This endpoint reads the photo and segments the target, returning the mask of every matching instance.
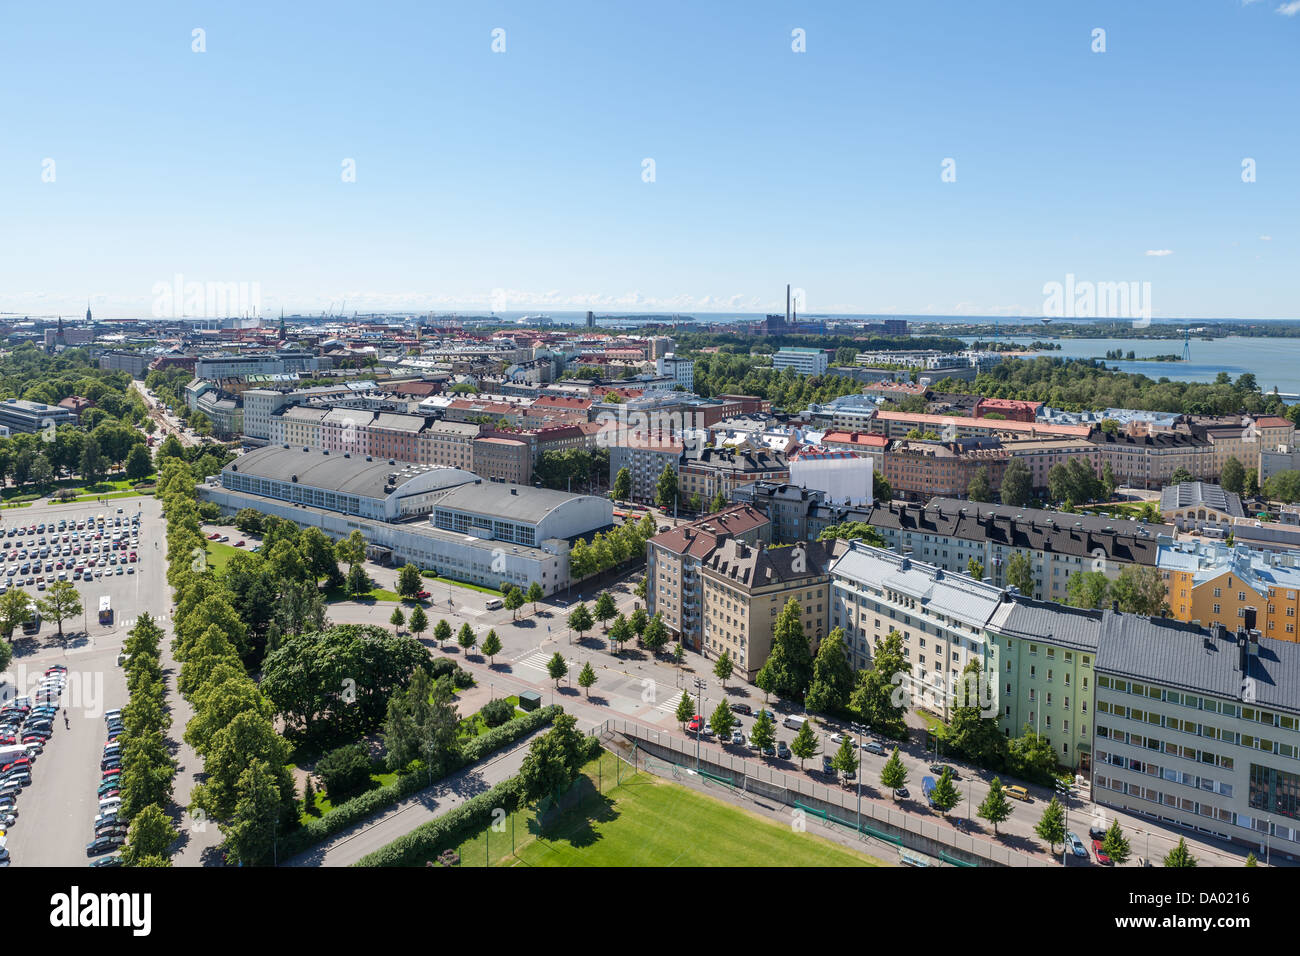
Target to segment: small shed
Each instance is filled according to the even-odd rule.
[[[519,709],[526,711],[535,711],[541,708],[541,696],[538,692],[532,691],[524,691],[519,694]]]

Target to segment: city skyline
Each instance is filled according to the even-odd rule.
[[[1286,117],[1284,90],[1294,85],[1299,8],[1264,0],[1189,9],[1169,3],[1134,9],[1115,3],[994,18],[952,3],[923,9],[796,11],[761,2],[742,19],[677,3],[620,12],[572,2],[541,16],[507,4],[435,12],[402,2],[355,23],[352,8],[327,3],[309,20],[276,10],[173,11],[161,4],[85,12],[75,28],[40,6],[20,9],[0,46],[14,80],[1,101],[10,134],[0,156],[7,227],[0,241],[0,313],[71,316],[143,317],[155,308],[155,288],[179,275],[202,283],[257,283],[262,315],[317,314],[346,301],[348,312],[509,311],[780,313],[785,280],[804,290],[804,312],[831,314],[1039,317],[1050,282],[1149,283],[1153,318],[1300,318],[1291,278],[1299,245],[1285,227],[1300,218],[1296,182],[1300,135]]]

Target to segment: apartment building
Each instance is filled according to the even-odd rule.
[[[884,435],[857,431],[830,430],[824,433],[820,444],[827,449],[841,451],[849,451],[862,456],[871,458],[874,472],[884,473],[884,465],[890,442]]]
[[[647,543],[647,611],[652,615],[658,613],[674,637],[686,647],[698,651],[701,645],[703,596],[699,565],[725,541],[734,538],[759,548],[770,543],[770,523],[766,517],[752,508],[742,505],[732,507],[653,537]]]
[[[272,437],[271,430],[272,415],[284,407],[289,402],[284,392],[272,389],[246,389],[242,394],[244,409],[244,435],[248,438],[257,440],[270,441]]]
[[[421,461],[431,465],[472,470],[473,460],[473,442],[479,437],[482,426],[463,422],[433,421],[420,433]]]
[[[678,469],[680,494],[683,500],[688,500],[697,494],[702,502],[707,502],[720,492],[726,500],[732,500],[737,486],[758,480],[779,481],[789,480],[789,465],[785,456],[746,442],[738,446],[721,448],[705,448],[696,453],[686,455]]]
[[[947,718],[962,671],[972,659],[989,668],[985,628],[1002,599],[1002,589],[930,564],[854,541],[831,567],[831,627],[843,627],[846,647],[856,668],[870,667],[877,645],[893,630],[902,634],[904,657],[911,669],[900,681],[910,694],[913,707],[925,707]]]
[[[702,653],[714,660],[726,650],[739,675],[752,682],[770,655],[776,619],[789,600],[796,599],[801,609],[800,623],[813,651],[827,633],[831,600],[829,567],[845,546],[843,542],[797,542],[790,547],[766,548],[730,538],[700,562],[702,605]]]
[[[890,485],[895,497],[914,500],[927,500],[935,496],[952,497],[966,497],[971,482],[981,468],[985,471],[991,489],[995,492],[1000,486],[1010,455],[1001,445],[987,446],[987,439],[961,439],[949,442],[910,440],[895,441],[884,456],[884,476]]]
[[[1012,458],[1021,460],[1029,469],[1034,490],[1045,493],[1049,487],[1048,476],[1053,467],[1078,459],[1085,461],[1099,476],[1102,472],[1101,451],[1094,443],[1083,439],[1048,438],[1007,441],[1003,446]]]
[[[995,691],[998,726],[1008,738],[1020,737],[1027,728],[1043,736],[1056,752],[1059,764],[1086,773],[1091,767],[1093,748],[1095,669],[1103,612],[1032,600],[1018,595],[1006,594],[987,624],[989,654],[988,679]]]
[[[1162,535],[1159,539],[1157,566],[1166,585],[1171,614],[1175,619],[1207,626],[1222,625],[1235,630],[1250,618],[1267,638],[1297,643],[1297,617],[1300,613],[1300,552],[1259,552],[1241,544],[1230,546],[1222,541],[1203,539],[1177,541]]]
[[[1096,663],[1096,746],[1091,795],[1092,801],[1237,843],[1258,852],[1263,847],[1292,859],[1300,850],[1300,696],[1300,645],[1221,627],[1206,630],[1180,622],[1106,613]]]
[[[294,447],[321,448],[321,422],[330,409],[318,407],[293,406],[271,416],[270,444],[287,444]]]
[[[772,357],[772,364],[775,369],[793,368],[799,375],[820,375],[827,371],[829,359],[826,350],[804,347],[787,347],[779,349]]]
[[[610,482],[612,487],[619,471],[624,467],[628,468],[631,480],[631,496],[633,501],[652,502],[656,499],[658,480],[665,466],[678,473],[685,448],[680,440],[666,438],[624,439],[610,446]],[[681,491],[679,480],[679,496]]]
[[[533,459],[527,443],[518,439],[499,437],[479,437],[472,441],[472,471],[485,478],[523,485],[531,483]]]
[[[1004,439],[1039,438],[1064,438],[1081,439],[1089,437],[1089,427],[1082,425],[1062,425],[949,415],[935,415],[917,412],[880,410],[873,419],[872,428],[892,439],[905,438],[909,431],[932,432],[946,440],[971,437],[1000,437]]]
[[[1195,478],[1213,480],[1220,474],[1214,467],[1212,446],[1206,438],[1182,432],[1161,432],[1141,434],[1111,433],[1096,428],[1088,439],[1099,448],[1101,467],[1109,462],[1118,482],[1132,487],[1159,488],[1169,483],[1175,471],[1181,468]]]
[[[1192,433],[1207,440],[1210,445],[1210,475],[1220,475],[1229,458],[1235,458],[1248,470],[1258,470],[1261,466],[1261,455],[1266,452],[1274,452],[1293,443],[1294,426],[1288,419],[1277,416],[1261,416],[1257,419],[1247,416],[1220,424],[1203,425],[1194,421],[1190,429]]]

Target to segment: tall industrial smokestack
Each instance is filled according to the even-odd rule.
[[[791,288],[790,284],[787,284],[787,298],[785,314],[785,318],[787,323],[790,321],[791,315]]]

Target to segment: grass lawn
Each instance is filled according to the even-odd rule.
[[[586,766],[578,785],[589,791],[579,806],[552,816],[539,826],[535,810],[520,810],[506,821],[504,832],[480,831],[456,847],[464,866],[484,866],[490,853],[492,865],[591,867],[626,866],[651,867],[688,866],[877,866],[882,862],[843,847],[809,831],[803,833],[642,771],[616,785],[619,760],[607,752],[599,758]],[[623,763],[621,773],[626,775],[630,769]],[[512,824],[516,847],[512,853]]]
[[[462,720],[458,728],[461,741],[465,742],[484,733],[490,729],[482,717],[480,712],[476,712],[469,717]],[[526,712],[519,709],[517,695],[505,698],[514,708],[514,717],[526,716]]]
[[[376,588],[367,593],[354,597],[349,595],[343,586],[328,588],[324,593],[324,601],[328,604],[350,601],[365,602],[382,601],[399,602],[403,599],[395,592],[386,589]],[[382,623],[387,624],[387,619]]]
[[[446,577],[423,573],[422,577],[445,584],[473,590],[499,597],[503,596],[500,590],[488,587],[461,581]]]
[[[333,810],[334,806],[322,789],[316,793],[314,803],[315,813],[306,812],[301,801],[299,801],[300,821],[305,824],[315,817],[316,819]],[[398,775],[395,771],[391,773],[371,774],[371,781],[370,790],[377,789],[387,786],[394,782]]]
[[[137,491],[133,490],[98,494],[83,495],[64,501],[53,498],[51,503],[61,504],[66,503],[74,503],[90,501],[119,499],[144,495],[151,496],[155,492],[151,489],[149,490]]]
[[[213,541],[208,541],[206,545],[208,565],[217,572],[223,571],[230,559],[234,554],[243,552],[244,550],[231,545]]]

